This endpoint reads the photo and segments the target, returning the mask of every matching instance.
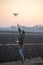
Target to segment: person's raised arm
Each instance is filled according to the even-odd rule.
[[[21,32],[21,30],[19,24],[17,24],[17,27],[20,34]]]

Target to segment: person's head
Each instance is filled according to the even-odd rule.
[[[25,31],[23,29],[22,32],[23,36],[25,33]]]

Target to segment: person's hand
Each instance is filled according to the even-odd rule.
[[[19,43],[19,40],[17,38],[16,43]]]
[[[19,24],[17,24],[17,28],[19,28]]]

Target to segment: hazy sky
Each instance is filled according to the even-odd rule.
[[[17,25],[18,22],[20,25],[30,26],[39,25],[39,24],[43,25],[43,0],[0,0],[0,24],[1,28],[3,26],[9,26],[14,25],[12,26]],[[16,12],[20,14],[16,17],[12,14]]]

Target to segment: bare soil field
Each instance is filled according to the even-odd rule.
[[[18,48],[19,48],[17,43],[16,42],[18,38],[19,34],[16,32],[7,32],[3,31],[5,32],[1,31],[0,34],[0,63],[6,62],[10,62],[15,61],[19,60],[18,52]],[[30,32],[25,34],[24,45],[24,56],[29,59],[40,57],[43,58],[43,33],[32,33]],[[16,62],[14,62],[14,63],[15,63]]]

